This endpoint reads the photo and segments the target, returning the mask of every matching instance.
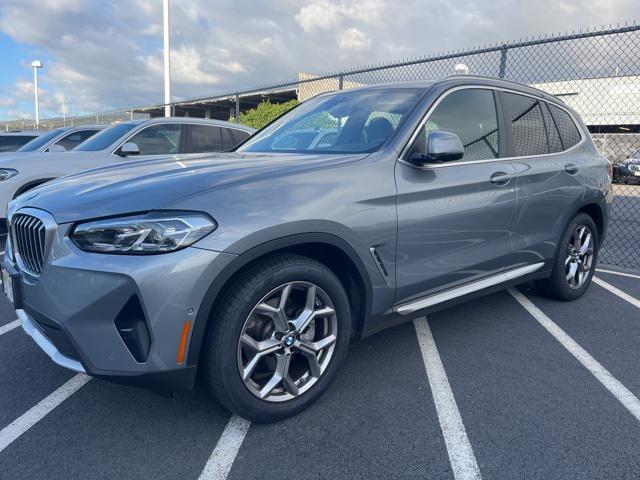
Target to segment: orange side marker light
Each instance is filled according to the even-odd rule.
[[[183,324],[180,340],[177,356],[177,364],[181,365],[184,361],[188,338],[191,325],[191,320],[188,320]]]

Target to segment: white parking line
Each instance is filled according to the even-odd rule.
[[[426,317],[421,317],[413,321],[433,397],[439,421],[445,442],[451,466],[456,480],[481,480],[481,474],[472,447],[470,443],[446,374]]]
[[[37,423],[90,380],[91,377],[81,374],[77,374],[63,385],[0,431],[0,453],[13,442]]]
[[[598,272],[617,275],[631,278],[640,279],[640,275],[631,274],[627,273],[610,270],[604,269],[596,268],[597,273]]]
[[[640,308],[640,301],[634,297],[626,293],[612,285],[604,281],[599,278],[594,276],[592,278],[593,282],[602,287],[606,289],[620,298],[624,300],[638,308]]]
[[[226,479],[251,424],[249,421],[237,416],[232,416],[228,422],[198,480],[222,480]]]
[[[2,335],[18,327],[21,323],[19,319],[17,319],[7,324],[0,326],[0,335]]]
[[[578,344],[536,306],[524,295],[520,292],[513,289],[509,289],[509,293],[557,340],[589,371],[597,378],[600,382],[636,419],[640,421],[640,400],[585,350]]]

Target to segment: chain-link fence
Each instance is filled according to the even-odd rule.
[[[498,77],[534,86],[560,98],[581,114],[600,151],[614,163],[614,199],[608,236],[600,256],[600,262],[640,269],[640,257],[635,253],[640,237],[640,25],[633,24],[604,29],[509,42],[492,46],[448,53],[401,62],[354,69],[322,75],[300,73],[297,80],[283,83],[217,94],[202,98],[172,104],[172,111],[177,115],[225,119],[238,119],[240,114],[266,100],[273,102],[302,101],[324,92],[374,84],[436,78],[457,73]],[[157,116],[164,114],[164,105],[157,105],[68,119],[64,122],[107,123],[146,115]],[[62,125],[62,119],[52,119],[42,122],[47,127]]]

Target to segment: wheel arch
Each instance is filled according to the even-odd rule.
[[[372,286],[364,263],[352,247],[344,240],[336,235],[325,233],[304,233],[291,235],[266,242],[252,248],[240,255],[224,268],[209,287],[196,316],[187,357],[187,365],[196,365],[199,360],[207,326],[227,286],[236,278],[258,261],[266,257],[280,253],[297,253],[315,259],[330,268],[340,279],[348,295],[352,312],[353,328],[357,336],[361,332],[365,319],[369,317],[371,308]]]
[[[585,213],[590,216],[593,220],[595,224],[598,231],[598,240],[600,246],[604,236],[605,230],[605,221],[604,212],[602,208],[598,203],[594,202],[590,202],[583,205],[575,212],[574,216],[580,213]]]

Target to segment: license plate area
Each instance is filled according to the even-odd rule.
[[[6,262],[2,262],[0,265],[0,275],[2,282],[2,289],[4,294],[13,306],[15,310],[21,308],[21,302],[19,286],[20,286],[20,272],[10,264]]]

